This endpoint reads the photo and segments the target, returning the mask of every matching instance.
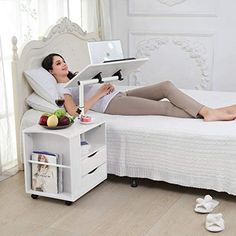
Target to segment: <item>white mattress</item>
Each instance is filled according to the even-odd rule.
[[[107,115],[94,112],[89,113],[95,119],[101,118],[105,120],[107,125],[108,172],[119,176],[142,177],[187,186],[210,189],[221,191],[236,195],[236,121],[205,122],[200,119],[191,119],[175,118],[160,116],[127,116]],[[186,90],[184,91],[206,105],[217,107],[236,103],[236,94],[227,92],[213,92]],[[30,126],[37,121],[41,113],[32,110],[25,113],[22,123],[22,127]]]

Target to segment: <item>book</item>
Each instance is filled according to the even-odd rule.
[[[60,164],[61,160],[60,156],[57,154],[46,152],[34,151],[31,158],[32,160],[38,162],[36,163],[32,163],[32,190],[43,192],[52,193],[56,194],[63,190],[62,189],[62,175],[61,170],[58,169],[63,169],[49,164]]]

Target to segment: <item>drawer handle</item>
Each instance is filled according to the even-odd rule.
[[[96,167],[96,168],[89,172],[88,174],[91,174],[96,171],[98,167]]]
[[[97,152],[97,151],[93,153],[88,156],[88,158],[90,158],[96,154]]]

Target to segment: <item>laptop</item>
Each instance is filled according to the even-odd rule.
[[[110,62],[126,60],[131,60],[136,58],[124,58],[123,52],[120,40],[110,40],[108,41],[102,41],[88,42],[88,48],[90,60],[91,65],[92,64],[98,64],[106,62]]]

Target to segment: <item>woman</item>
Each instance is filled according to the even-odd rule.
[[[124,93],[115,90],[114,86],[110,83],[91,85],[85,86],[85,113],[90,109],[96,111],[108,114],[121,115],[159,115],[186,118],[197,118],[202,117],[206,121],[231,120],[236,119],[236,105],[215,109],[204,106],[182,92],[178,89],[169,81],[165,81],[157,84],[128,91]],[[73,88],[65,89],[64,84],[68,82],[75,75],[68,70],[68,67],[64,59],[60,54],[53,53],[44,58],[42,63],[42,67],[51,73],[55,78],[58,84],[59,92],[65,97],[65,107],[68,113],[73,116],[78,115],[79,111],[77,104],[78,104],[78,88]],[[167,97],[168,101],[162,101],[160,100]]]

